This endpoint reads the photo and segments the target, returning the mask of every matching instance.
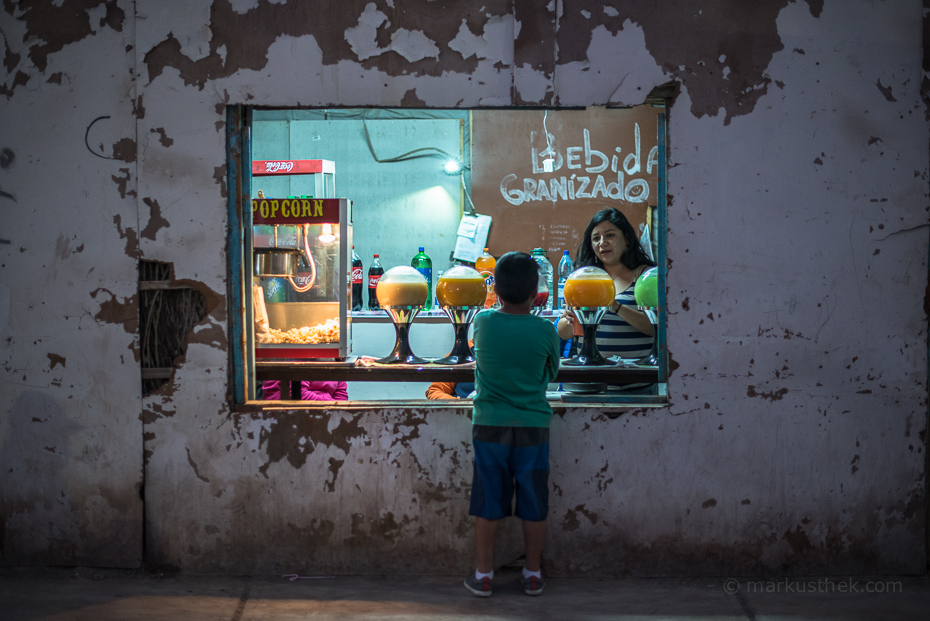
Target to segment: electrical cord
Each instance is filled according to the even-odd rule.
[[[398,162],[421,158],[443,156],[456,161],[460,160],[456,157],[436,147],[423,147],[394,157],[383,159],[379,158],[375,151],[372,143],[367,125],[367,121],[363,118],[363,125],[366,142],[375,161],[379,163],[389,163]],[[469,169],[462,163],[461,171]]]
[[[473,202],[469,191],[465,184],[464,176],[464,172],[471,169],[463,163],[459,162],[458,158],[436,147],[423,147],[394,157],[383,159],[379,158],[373,146],[367,124],[367,120],[363,118],[363,127],[367,145],[374,160],[379,163],[389,163],[407,161],[420,158],[435,157],[443,156],[460,163],[461,167],[458,172],[464,193],[470,206],[469,215],[477,216],[477,210]]]
[[[464,195],[467,197],[468,202],[471,207],[469,211],[469,215],[473,216],[477,216],[477,210],[471,198],[470,193],[468,189],[465,184],[464,175],[460,175]]]

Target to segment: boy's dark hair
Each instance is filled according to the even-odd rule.
[[[529,255],[523,252],[508,252],[498,259],[495,266],[495,283],[497,295],[505,302],[513,304],[519,304],[536,295],[538,286],[538,273],[539,267],[536,261]]]

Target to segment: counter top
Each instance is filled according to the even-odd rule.
[[[395,364],[381,365],[360,363],[357,357],[351,356],[345,362],[325,361],[256,361],[255,372],[257,381],[274,380],[384,381],[413,382],[434,381],[461,382],[474,381],[474,364],[449,366],[432,364],[418,365]],[[562,365],[554,382],[602,382],[615,384],[648,383],[658,383],[658,366],[638,366],[631,362],[624,362],[616,366],[580,367]]]

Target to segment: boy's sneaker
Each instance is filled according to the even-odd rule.
[[[476,596],[481,597],[490,597],[492,593],[491,580],[486,577],[480,580],[477,579],[474,572],[470,572],[466,577],[463,585]]]
[[[542,594],[545,584],[545,579],[542,577],[530,576],[522,578],[522,583],[525,593],[528,595],[534,596]]]

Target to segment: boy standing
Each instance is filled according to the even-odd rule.
[[[516,492],[516,516],[523,521],[525,560],[522,582],[526,595],[542,594],[545,583],[540,571],[541,555],[546,533],[546,520],[548,512],[549,428],[552,411],[545,395],[547,384],[555,378],[559,368],[559,338],[551,322],[529,314],[538,284],[538,265],[531,256],[521,252],[510,252],[501,257],[495,267],[495,289],[501,304],[500,310],[481,312],[474,320],[475,381],[477,393],[474,399],[473,424],[474,472],[469,514],[476,517],[477,571],[466,576],[465,585],[476,596],[490,597],[495,541],[500,519],[512,514],[511,503]]]

